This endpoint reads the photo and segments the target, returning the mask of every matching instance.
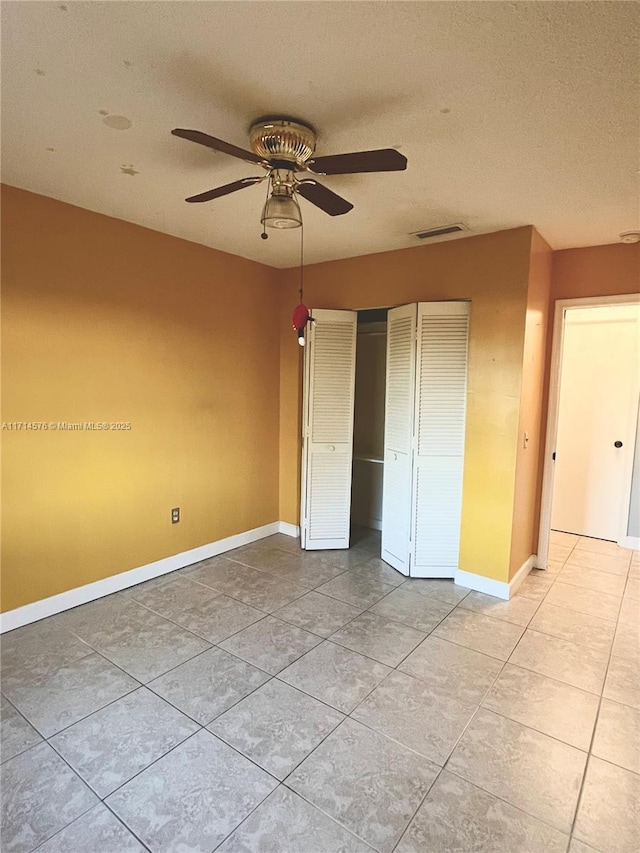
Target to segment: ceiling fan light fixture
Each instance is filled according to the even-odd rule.
[[[371,150],[315,157],[316,132],[312,126],[292,117],[267,115],[256,120],[249,129],[250,151],[197,130],[176,127],[171,131],[173,135],[261,167],[268,173],[263,177],[245,178],[187,198],[187,202],[206,202],[232,193],[268,178],[270,194],[262,211],[263,239],[267,239],[266,228],[285,229],[302,227],[302,217],[296,196],[300,195],[316,207],[331,216],[339,216],[350,211],[354,205],[311,177],[298,180],[296,172],[308,172],[312,175],[342,175],[375,172],[403,171],[407,166],[407,158],[394,148]]]
[[[302,218],[300,208],[298,202],[292,195],[286,194],[274,193],[267,200],[264,206],[261,217],[261,224],[266,227],[281,229],[287,229],[301,227],[302,223]]]

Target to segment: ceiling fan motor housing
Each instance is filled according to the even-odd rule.
[[[296,120],[265,117],[255,122],[250,129],[250,140],[252,152],[275,165],[279,165],[277,161],[282,161],[282,165],[294,163],[301,168],[311,158],[315,150],[316,134],[312,127]]]

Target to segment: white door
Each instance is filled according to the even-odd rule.
[[[303,414],[303,438],[301,524],[301,545],[308,550],[349,548],[352,462],[353,450],[353,426],[357,312],[316,309],[310,313],[315,320],[308,326],[305,350],[305,372]]]
[[[563,343],[559,410],[553,490],[552,528],[594,538],[616,541],[626,535],[626,516],[628,509],[629,487],[628,474],[630,470],[635,436],[639,385],[638,308],[633,306],[611,306],[599,308],[571,309],[566,310]]]
[[[418,308],[416,384],[414,423],[414,448],[412,514],[412,544],[411,577],[453,577],[458,566],[463,474],[467,383],[469,303],[465,302],[419,303]]]
[[[415,389],[416,327],[417,305],[412,304],[389,310],[387,318],[387,343],[383,492],[381,558],[404,574],[408,576],[410,563],[411,499],[413,420]]]

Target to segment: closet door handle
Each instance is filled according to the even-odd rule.
[[[327,445],[327,450],[332,452],[336,449],[334,445]]]
[[[394,461],[397,461],[397,453],[394,453],[393,456]]]

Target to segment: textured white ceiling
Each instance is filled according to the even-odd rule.
[[[265,192],[263,184],[203,205],[186,205],[186,196],[262,171],[242,162],[169,135],[173,126],[199,129],[246,148],[250,121],[267,113],[285,113],[313,123],[319,131],[318,155],[396,146],[410,161],[406,173],[328,177],[321,180],[355,204],[352,212],[332,219],[301,199],[305,228],[305,261],[313,262],[417,245],[410,232],[462,220],[474,234],[533,223],[554,248],[616,242],[621,231],[639,228],[639,88],[640,3],[616,2],[184,2],[2,2],[2,178],[7,183],[278,267],[297,264],[300,232],[272,232],[268,241],[261,240],[259,218]],[[122,115],[132,122],[126,131],[107,126]]]

